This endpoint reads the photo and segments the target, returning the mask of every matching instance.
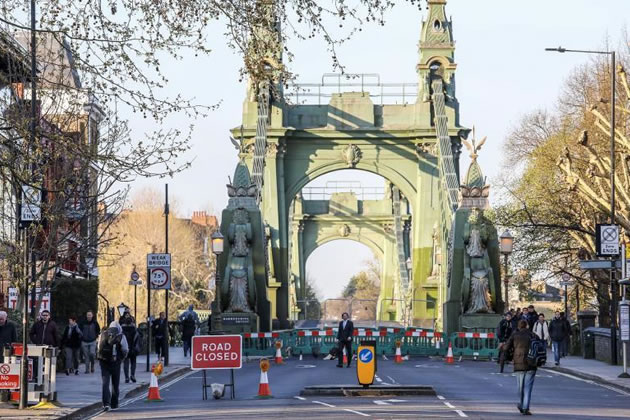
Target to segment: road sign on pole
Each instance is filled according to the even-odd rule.
[[[133,285],[135,286],[140,285],[142,284],[139,274],[135,271],[134,270],[131,274],[130,278],[129,285]]]
[[[626,342],[630,342],[630,304],[626,301],[622,301],[619,305],[620,329],[620,340]]]
[[[619,225],[602,224],[596,224],[596,251],[598,256],[615,256],[619,255]]]
[[[171,286],[171,254],[160,253],[162,254],[147,254],[147,265],[149,277],[148,286],[152,289],[165,289],[170,290]]]
[[[191,367],[192,370],[214,369],[240,369],[242,366],[242,337],[239,335],[218,335],[214,336],[192,336]]]

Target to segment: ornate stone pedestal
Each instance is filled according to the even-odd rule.
[[[481,329],[490,330],[494,331],[497,327],[499,323],[502,318],[502,316],[498,314],[463,314],[460,318],[460,323],[461,331],[466,331],[476,329]]]
[[[225,333],[238,334],[248,332],[259,332],[259,318],[257,314],[253,313],[222,313],[220,314],[212,314],[211,317],[213,331],[224,331]]]

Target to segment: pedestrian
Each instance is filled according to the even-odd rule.
[[[121,362],[126,358],[128,351],[128,345],[126,338],[118,321],[111,321],[109,328],[102,331],[97,342],[97,357],[100,366],[102,381],[102,401],[105,411],[118,408],[119,390],[120,374]]]
[[[549,325],[549,333],[552,343],[552,349],[554,356],[555,365],[558,366],[562,355],[562,348],[564,341],[569,334],[565,321],[561,316],[560,312],[556,310],[554,317]]]
[[[572,334],[572,329],[571,324],[567,317],[566,317],[564,312],[560,312],[560,318],[564,321],[566,330],[567,330],[567,334],[564,339],[562,343],[561,350],[561,357],[565,357],[567,356],[569,352],[569,348],[570,338]]]
[[[94,373],[96,354],[96,341],[100,333],[100,326],[94,317],[93,312],[90,310],[86,312],[86,321],[81,324],[82,340],[81,346],[85,364],[85,373]]]
[[[49,310],[43,310],[40,314],[40,319],[34,323],[29,332],[29,337],[32,344],[39,345],[47,345],[55,347],[59,347],[58,335],[56,323],[49,318],[51,318]]]
[[[337,367],[343,367],[343,349],[346,348],[347,360],[347,368],[350,368],[352,357],[352,341],[354,329],[353,322],[349,318],[349,314],[345,311],[342,315],[342,321],[340,321],[338,328],[337,338],[338,342],[338,360]]]
[[[155,347],[158,359],[164,356],[165,348],[165,344],[166,336],[168,325],[164,312],[159,312],[159,318],[152,322],[152,335],[155,340]]]
[[[139,333],[135,323],[135,319],[131,316],[128,308],[126,308],[119,322],[128,345],[128,352],[123,364],[123,369],[125,377],[125,383],[136,382],[135,374],[136,370],[137,356],[139,352]]]
[[[550,336],[549,331],[548,324],[543,313],[538,314],[538,320],[533,324],[532,330],[544,344],[546,350],[549,340],[550,342]]]
[[[76,321],[76,317],[70,315],[68,324],[64,330],[61,341],[61,345],[63,348],[65,359],[65,372],[67,376],[73,373],[78,376],[79,372],[79,360],[81,348],[82,337],[82,333]]]
[[[500,366],[500,373],[503,373],[504,369],[505,362],[510,359],[509,355],[504,349],[505,342],[508,340],[512,333],[512,314],[508,311],[504,316],[504,317],[499,323],[497,330],[497,337],[499,341],[499,355],[498,362]]]
[[[528,309],[529,328],[532,329],[534,324],[538,321],[539,317],[539,315],[536,311],[534,305],[529,304]]]
[[[0,311],[0,363],[4,361],[3,354],[3,350],[5,346],[10,346],[12,343],[17,342],[17,334],[16,325],[12,321],[8,320],[8,314],[4,311]]]
[[[182,337],[184,353],[185,358],[190,352],[191,350],[191,341],[199,324],[199,319],[197,313],[194,311],[192,303],[186,311],[185,311],[179,316],[179,320],[181,324],[182,330]]]
[[[531,400],[531,394],[537,369],[537,366],[531,366],[527,359],[530,348],[531,341],[536,339],[536,335],[532,333],[528,327],[527,321],[521,319],[518,324],[518,330],[514,332],[508,340],[505,347],[507,351],[513,351],[513,357],[514,369],[517,379],[519,398],[519,402],[517,406],[522,415],[532,415],[529,409]]]

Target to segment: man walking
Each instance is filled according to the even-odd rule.
[[[155,347],[158,359],[163,357],[165,349],[164,350],[166,335],[166,331],[168,324],[164,312],[159,312],[159,318],[152,322],[152,335],[155,340]]]
[[[199,324],[199,319],[197,313],[194,311],[192,303],[188,308],[188,310],[184,312],[179,316],[179,320],[181,324],[182,328],[182,337],[184,354],[185,358],[191,350],[191,341]]]
[[[82,336],[81,330],[76,322],[76,317],[70,315],[68,324],[63,333],[61,343],[64,350],[65,360],[65,372],[67,376],[74,372],[75,376],[79,374],[79,356],[81,348]]]
[[[538,320],[534,324],[532,330],[544,344],[546,350],[549,340],[550,342],[550,337],[549,333],[548,324],[543,313],[538,315]]]
[[[531,400],[531,394],[533,387],[537,367],[529,365],[528,356],[531,341],[537,338],[529,329],[526,320],[520,320],[518,324],[518,329],[508,340],[505,347],[506,351],[513,351],[513,355],[514,371],[516,374],[518,386],[519,400],[517,407],[522,415],[532,415],[529,409]]]
[[[555,365],[558,366],[561,356],[562,358],[563,345],[566,338],[568,337],[569,333],[568,329],[567,329],[565,320],[561,317],[561,313],[556,310],[554,318],[551,322],[549,326],[549,335],[551,339],[552,343],[552,349],[554,356]]]
[[[508,354],[503,348],[505,343],[509,338],[512,334],[512,314],[508,311],[500,322],[497,328],[497,337],[499,341],[499,357],[498,362],[500,366],[500,373],[503,373],[506,360],[509,360]]]
[[[529,328],[532,329],[534,324],[539,320],[539,315],[536,311],[534,305],[529,304],[528,309],[528,316]]]
[[[56,323],[50,319],[50,313],[47,309],[40,313],[40,319],[34,323],[30,330],[29,335],[32,344],[39,345],[47,345],[57,347],[59,347],[58,335]]]
[[[105,411],[118,408],[119,390],[121,363],[126,357],[128,352],[128,345],[124,334],[120,325],[117,321],[112,321],[107,329],[103,330],[98,340],[97,351],[97,357],[99,361],[102,379],[102,401]],[[111,382],[111,392],[110,389],[110,380]]]
[[[11,345],[11,343],[17,342],[17,332],[15,324],[8,319],[8,314],[4,311],[0,311],[0,362],[4,362],[3,355],[3,347]]]
[[[96,355],[96,341],[100,333],[100,326],[94,317],[92,310],[86,312],[86,321],[81,326],[81,330],[83,335],[81,344],[83,356],[85,361],[85,373],[94,372],[94,368]]]
[[[347,357],[347,368],[350,368],[352,357],[352,340],[354,329],[353,322],[349,319],[349,315],[346,311],[342,315],[342,320],[339,324],[337,336],[338,344],[338,360],[337,367],[343,367],[343,351],[345,347]]]
[[[125,379],[125,383],[136,382],[135,373],[136,372],[137,356],[139,352],[139,334],[135,323],[135,319],[131,316],[128,308],[127,308],[120,319],[119,323],[125,336],[128,347],[127,357],[124,359],[123,368]]]

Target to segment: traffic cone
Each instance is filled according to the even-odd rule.
[[[281,352],[282,342],[282,341],[278,340],[280,341],[276,341],[275,345],[276,349],[275,358],[275,364],[283,364],[283,360]]]
[[[445,360],[447,364],[453,364],[454,362],[454,360],[452,348],[452,344],[449,342],[448,350],[447,353],[446,358]]]
[[[300,352],[299,359],[299,361],[302,361],[303,360],[303,356],[302,352]]]
[[[344,345],[343,350],[343,357],[342,364],[347,365],[348,365],[348,356],[346,351],[346,347]]]
[[[268,359],[261,359],[260,364],[261,374],[257,398],[272,398],[271,392],[268,380],[267,372],[270,366]]]
[[[394,358],[395,363],[402,363],[403,361],[403,360],[401,352],[401,343],[398,339],[396,342],[396,346],[395,359]]]
[[[149,384],[149,394],[147,397],[147,402],[152,401],[160,402],[164,400],[160,396],[160,389],[157,382],[157,378],[156,373],[159,375],[162,371],[162,367],[161,362],[158,362],[158,366],[155,365],[151,366],[151,381]]]

